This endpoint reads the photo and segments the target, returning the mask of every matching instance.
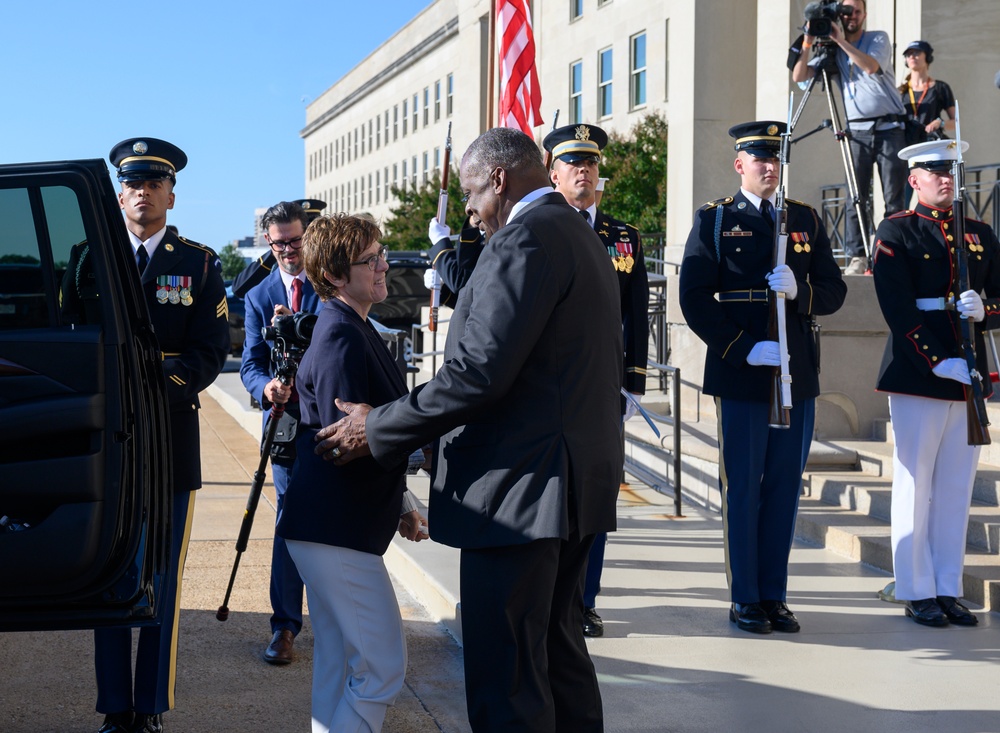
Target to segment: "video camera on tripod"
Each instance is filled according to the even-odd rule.
[[[270,326],[264,326],[261,330],[263,339],[272,344],[271,358],[275,369],[275,376],[286,384],[294,377],[302,357],[310,342],[317,318],[314,313],[300,312],[289,315],[279,315],[274,317]]]
[[[832,29],[833,23],[838,22],[842,23],[842,17],[848,17],[852,14],[853,8],[832,0],[824,0],[820,2],[813,2],[806,5],[804,12],[806,24],[803,30],[809,35],[819,39],[829,39]]]

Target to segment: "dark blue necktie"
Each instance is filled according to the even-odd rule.
[[[760,211],[768,225],[773,229],[775,221],[775,215],[774,208],[768,199],[762,199]]]
[[[145,245],[139,245],[136,255],[136,260],[139,273],[142,275],[149,261],[149,255]]]
[[[587,210],[580,210],[580,212],[579,212],[585,221],[589,224],[590,222],[590,218],[589,211]]]

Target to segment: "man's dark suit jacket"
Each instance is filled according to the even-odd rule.
[[[555,191],[534,201],[490,238],[467,285],[462,290],[449,328],[443,365],[434,379],[397,401],[373,410],[367,417],[367,436],[375,459],[386,468],[400,464],[412,450],[439,436],[429,507],[431,534],[436,541],[464,549],[520,544],[543,538],[567,538],[574,528],[582,536],[614,529],[616,496],[623,458],[620,434],[620,389],[622,382],[622,337],[619,287],[613,270],[591,227]]]

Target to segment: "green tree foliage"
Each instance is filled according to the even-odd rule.
[[[392,215],[383,222],[383,242],[391,251],[410,250],[428,250],[432,245],[427,236],[429,220],[436,216],[440,186],[440,176],[437,174],[424,185],[416,189],[408,187],[404,190],[393,185],[391,192],[399,204],[390,210]],[[446,221],[454,235],[459,232],[465,219],[464,206],[461,200],[462,196],[457,167],[452,165],[448,180],[448,193],[449,197]]]
[[[220,259],[222,266],[223,279],[228,281],[236,277],[246,266],[246,261],[243,255],[239,251],[235,244],[231,243],[225,246],[219,254]]]
[[[638,122],[628,137],[612,132],[602,155],[601,176],[609,178],[600,208],[609,214],[634,226],[641,232],[656,232],[665,230],[666,204],[667,137],[667,121],[657,113],[651,113]]]

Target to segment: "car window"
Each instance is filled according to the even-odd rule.
[[[0,189],[0,220],[5,224],[0,230],[0,330],[27,329],[57,327],[63,322],[81,323],[87,320],[84,311],[87,300],[87,290],[93,291],[93,286],[82,280],[71,283],[76,291],[73,307],[64,311],[60,302],[60,291],[71,259],[76,268],[72,276],[93,280],[93,270],[86,266],[85,232],[76,193],[68,187],[56,185],[34,189],[20,188]],[[91,323],[97,316],[96,309],[92,309]]]

